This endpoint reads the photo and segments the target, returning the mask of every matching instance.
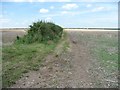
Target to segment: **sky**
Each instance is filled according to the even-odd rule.
[[[82,0],[78,2],[77,0],[73,0],[75,1],[73,2],[69,0],[56,0],[58,1],[52,0],[36,0],[36,2],[33,0],[5,0],[7,1],[2,0],[2,2],[0,2],[0,28],[25,28],[29,27],[29,25],[36,21],[41,20],[53,22],[65,28],[79,28],[92,27],[97,28],[95,27],[103,28],[107,27],[109,28],[113,28],[118,27],[118,0],[109,0],[109,2],[106,0],[105,0],[102,2],[100,2],[96,0],[92,0],[91,2],[87,0]]]

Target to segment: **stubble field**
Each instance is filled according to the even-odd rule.
[[[108,30],[109,31],[93,30],[79,30],[67,29],[65,30],[67,39],[63,40],[61,40],[59,44],[57,46],[54,44],[46,47],[46,46],[39,44],[26,45],[16,46],[4,46],[3,49],[3,73],[3,86],[6,87],[31,87],[35,88],[44,87],[50,88],[48,87],[58,87],[65,88],[63,87],[88,88],[92,87],[97,88],[113,87],[118,87],[118,31],[114,31]],[[22,36],[26,34],[26,32],[22,31],[4,31],[2,35],[4,44],[8,44],[14,41],[17,35]],[[26,62],[25,60],[31,60],[33,63],[33,59],[34,59],[34,65],[29,66],[30,61]],[[21,72],[16,71],[13,67],[22,68]],[[56,53],[58,52],[60,51],[59,55],[56,58]],[[41,55],[46,56],[41,58],[40,54]],[[36,66],[35,62],[38,62]],[[28,67],[22,65],[26,65],[30,67]],[[31,67],[38,67],[36,68],[31,68]],[[52,49],[53,53],[50,52]],[[14,73],[15,77],[14,75],[10,73]],[[55,45],[56,49],[54,50]],[[42,48],[40,47],[44,47],[44,49]],[[24,57],[27,56],[27,58]],[[19,61],[20,65],[18,63]],[[42,62],[40,61],[43,60]],[[57,67],[56,65],[57,62]]]

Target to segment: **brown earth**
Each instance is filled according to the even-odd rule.
[[[2,43],[3,45],[7,45],[12,44],[15,40],[17,36],[21,36],[20,37],[26,34],[26,31],[24,30],[4,30],[0,31],[1,33],[2,31]]]
[[[100,36],[104,34],[106,35],[110,34],[111,35],[114,33],[114,35],[117,35],[116,32],[92,32],[76,31],[67,31],[68,35],[68,42],[70,43],[70,47],[67,49],[67,53],[66,51],[61,51],[58,56],[54,51],[54,53],[49,55],[43,60],[42,65],[38,71],[32,71],[23,75],[17,82],[16,80],[16,84],[13,85],[12,88],[21,88],[19,87],[26,88],[41,88],[39,87],[46,88],[72,88],[82,88],[102,87],[110,87],[108,83],[108,82],[103,81],[105,80],[104,76],[103,71],[98,69],[100,66],[99,62],[96,61],[92,56],[90,52],[90,48],[92,47],[93,49],[93,43],[89,43],[85,41],[82,41],[79,37],[79,33],[81,33],[81,35],[88,35],[86,34],[94,35],[94,34],[99,37]],[[60,44],[58,46],[55,51],[58,51],[62,49]],[[98,80],[101,83],[97,83]],[[94,70],[97,68],[97,71]]]

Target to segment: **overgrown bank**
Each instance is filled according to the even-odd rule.
[[[22,77],[23,74],[28,72],[32,70],[38,70],[40,68],[41,64],[41,62],[45,56],[46,56],[52,52],[53,52],[58,43],[61,42],[61,37],[63,36],[62,40],[63,38],[64,40],[63,29],[59,26],[49,22],[44,22],[40,21],[36,23],[32,23],[34,24],[30,26],[30,31],[29,29],[28,34],[20,38],[18,35],[17,39],[13,45],[7,46],[3,46],[2,55],[4,56],[2,57],[3,63],[3,76],[2,74],[3,87],[8,87],[15,83],[15,81]]]
[[[28,30],[28,34],[21,38],[18,36],[16,42],[17,43],[22,43],[26,44],[27,43],[28,44],[36,42],[40,43],[44,43],[51,42],[51,41],[56,42],[62,37],[63,29],[63,28],[51,22],[39,21],[38,22],[34,22],[33,25],[28,26],[31,28]]]

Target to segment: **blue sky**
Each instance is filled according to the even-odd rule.
[[[20,27],[27,27],[35,21],[42,20],[55,22],[55,23],[64,27],[70,27],[68,28],[74,27],[72,28],[78,27],[82,28],[83,27],[118,27],[118,3],[116,2],[95,2],[32,2],[34,1],[28,2],[21,1],[19,2],[14,0],[14,2],[12,2],[9,0],[5,2],[2,1],[0,4],[2,6],[2,10],[0,9],[3,12],[0,12],[0,23],[3,25],[0,25],[0,28]]]

